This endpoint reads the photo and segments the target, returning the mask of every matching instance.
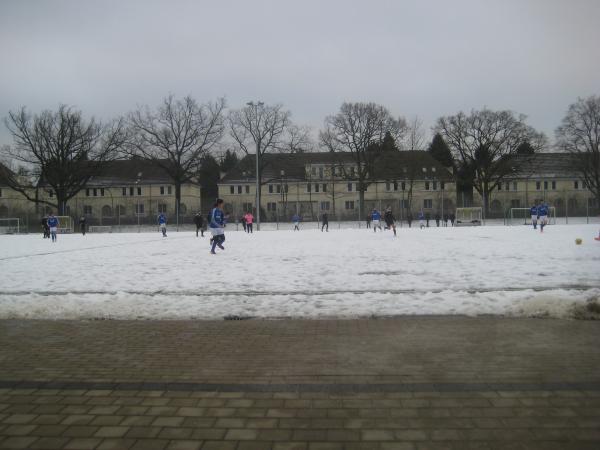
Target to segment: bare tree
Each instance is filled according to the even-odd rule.
[[[80,111],[76,111],[65,105],[60,105],[57,111],[44,111],[38,115],[30,115],[23,106],[19,111],[9,113],[4,122],[13,138],[14,145],[4,148],[5,155],[21,164],[20,175],[8,177],[8,184],[30,201],[46,204],[56,208],[60,216],[66,214],[66,202],[74,197],[86,185],[90,178],[100,173],[103,163],[114,159],[126,139],[125,122],[120,119],[104,125],[94,119],[85,120]],[[37,194],[37,189],[32,189],[36,183],[46,189],[52,197],[40,198]]]
[[[527,141],[537,150],[546,146],[546,140],[543,134],[535,131],[532,127],[525,124],[526,115],[516,115],[511,111],[495,111],[484,109],[480,111],[473,110],[468,116],[463,111],[455,115],[439,118],[433,131],[441,134],[452,151],[460,166],[468,173],[472,174],[473,185],[482,198],[485,214],[488,212],[490,194],[503,180],[506,176],[512,173],[511,157],[515,155],[520,144]]]
[[[600,204],[600,96],[591,96],[584,99],[580,98],[569,107],[568,111],[561,124],[556,131],[557,144],[559,148],[573,155],[573,163],[594,196],[597,204]]]
[[[147,107],[139,109],[129,114],[129,122],[132,132],[129,149],[131,153],[148,159],[167,173],[175,186],[177,224],[179,223],[182,185],[193,180],[199,169],[203,159],[222,138],[225,126],[223,113],[226,106],[225,99],[220,98],[213,102],[199,104],[189,95],[180,100],[176,100],[173,95],[169,95],[156,110],[151,110]]]
[[[401,146],[403,150],[423,150],[425,143],[425,132],[423,128],[423,122],[418,116],[414,116],[408,123],[406,135],[404,142]]]
[[[367,188],[376,178],[375,169],[377,160],[381,155],[381,144],[388,132],[396,142],[401,141],[407,128],[405,120],[401,118],[395,119],[385,107],[372,103],[343,103],[338,114],[325,118],[325,128],[320,134],[320,143],[332,153],[349,153],[353,161],[352,165],[341,163],[337,166],[344,179],[357,181],[357,189],[359,193],[359,214],[362,219],[364,215],[364,194]]]
[[[303,126],[298,126],[293,124],[288,126],[286,132],[287,136],[284,143],[282,150],[286,150],[292,153],[300,153],[311,152],[314,147],[314,143],[311,137],[311,131],[309,127]]]
[[[298,145],[302,133],[294,131],[290,112],[283,109],[283,105],[266,105],[261,102],[256,103],[250,102],[245,107],[230,112],[228,122],[230,134],[242,151],[247,155],[254,154],[256,158],[255,170],[256,178],[256,215],[257,229],[260,230],[260,207],[261,191],[263,183],[263,170],[268,162],[262,156],[268,153],[283,151],[290,151],[294,149],[294,145]],[[291,143],[290,133],[296,137],[296,144]]]

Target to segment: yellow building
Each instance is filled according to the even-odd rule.
[[[350,153],[322,153],[268,154],[262,157],[263,168],[261,195],[261,221],[289,221],[292,215],[297,213],[305,220],[316,220],[324,213],[328,214],[330,220],[364,220],[359,215],[359,202],[358,181],[352,174],[357,172],[354,161]],[[374,208],[382,210],[390,206],[397,220],[404,219],[409,215],[415,216],[421,210],[433,219],[438,213],[441,217],[454,211],[456,204],[456,188],[450,171],[424,151],[388,152],[378,159],[374,171],[378,177],[369,184],[365,194],[364,214]],[[256,198],[255,177],[255,155],[248,155],[218,183],[219,197],[224,199],[226,212],[235,219],[239,219],[246,211],[255,211]]]

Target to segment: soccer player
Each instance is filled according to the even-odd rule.
[[[194,222],[196,226],[196,235],[198,238],[198,234],[200,230],[201,236],[202,237],[203,237],[204,229],[204,219],[201,213],[199,212],[198,211],[194,217]]]
[[[376,209],[372,209],[371,216],[374,233],[377,229],[378,227],[382,232],[383,230],[380,224],[381,216],[380,212]]]
[[[217,246],[224,251],[224,248],[222,244],[225,240],[224,230],[225,220],[223,209],[224,203],[222,199],[217,199],[214,207],[211,212],[211,218],[209,226],[213,237],[212,237],[211,241],[212,245],[210,254],[216,254],[215,249]]]
[[[323,233],[323,228],[326,228],[326,232],[328,232],[328,215],[327,213],[323,213],[322,216],[322,226],[321,230]]]
[[[247,233],[253,233],[253,220],[254,218],[251,212],[249,210],[244,216],[245,224],[246,222],[245,228]]]
[[[540,203],[540,204],[537,209],[538,215],[540,222],[540,231],[543,232],[544,226],[547,225],[548,221],[548,206],[544,203]]]
[[[298,230],[299,231],[300,231],[299,227],[300,217],[297,213],[292,216],[292,221],[294,225],[294,231]]]
[[[59,225],[59,221],[57,217],[56,218],[52,212],[50,212],[47,222],[52,242],[56,242],[57,238],[57,229]]]
[[[79,220],[80,230],[83,236],[84,235],[85,237],[86,231],[86,220],[85,216],[81,216]]]
[[[160,213],[158,217],[158,221],[159,227],[162,232],[163,237],[167,237],[166,230],[166,224],[167,220],[165,215],[163,214],[165,213]]]
[[[423,229],[425,226],[425,216],[422,210],[418,213],[418,217],[420,228],[421,229]]]
[[[536,205],[534,204],[530,209],[530,213],[533,226],[534,230],[537,229],[538,211],[538,209]]]
[[[387,228],[391,228],[393,230],[394,236],[396,236],[396,232],[395,219],[392,213],[391,207],[389,206],[388,206],[384,214],[384,218]]]
[[[41,223],[43,230],[43,238],[50,238],[50,232],[48,224],[48,216],[46,215],[41,219]]]

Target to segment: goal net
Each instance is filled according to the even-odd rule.
[[[20,230],[20,218],[2,218],[0,221],[0,234],[18,234]]]
[[[530,208],[511,208],[510,211],[509,221],[509,225],[532,225],[532,219],[531,217]],[[548,224],[556,224],[556,207],[548,207]]]
[[[483,216],[481,207],[464,207],[460,208],[456,208],[456,217],[455,226],[478,226],[482,225],[482,216]]]
[[[73,226],[73,221],[71,217],[69,216],[54,216],[58,219],[59,223],[59,224],[57,228],[57,233],[61,234],[68,233],[72,233],[74,229]]]
[[[112,233],[112,226],[89,226],[89,227],[88,231],[91,233]]]

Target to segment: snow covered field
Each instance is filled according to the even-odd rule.
[[[574,304],[600,298],[600,243],[592,238],[598,235],[598,225],[558,225],[548,227],[543,235],[525,226],[504,227],[500,226],[460,228],[399,229],[395,239],[391,231],[374,233],[370,230],[344,229],[322,233],[316,230],[290,231],[264,231],[250,235],[240,232],[226,232],[225,250],[214,256],[209,254],[208,237],[200,238],[189,232],[171,232],[165,240],[157,233],[59,235],[56,245],[38,235],[0,236],[0,318],[67,318],[163,319],[192,318],[213,319],[231,315],[259,317],[345,317],[406,314],[491,314],[568,316]],[[574,245],[577,237],[584,239],[581,246]]]

